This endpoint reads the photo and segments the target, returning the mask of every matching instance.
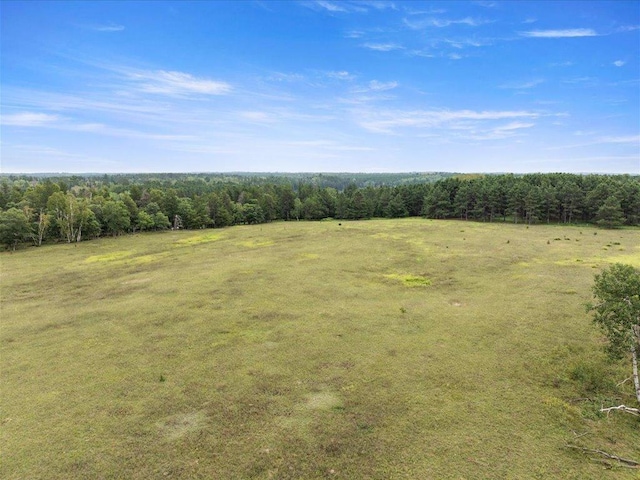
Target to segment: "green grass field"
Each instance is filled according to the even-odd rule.
[[[598,415],[600,405],[634,404],[629,384],[615,385],[630,375],[630,364],[610,364],[601,352],[601,336],[585,312],[594,274],[614,261],[640,266],[640,231],[568,226],[534,226],[406,219],[353,222],[292,222],[214,230],[169,232],[27,249],[0,255],[2,307],[1,346],[0,477],[10,479],[114,478],[291,479],[421,479],[638,478],[638,472],[564,446],[568,443],[606,451],[625,458],[640,460],[640,421],[629,414]]]

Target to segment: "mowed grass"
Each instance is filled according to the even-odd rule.
[[[1,436],[0,477],[8,479],[49,478],[356,479],[637,478],[638,471],[607,464],[564,446],[568,443],[605,450],[625,458],[640,459],[640,422],[630,415],[597,416],[598,402],[632,404],[629,385],[614,386],[631,373],[628,364],[610,365],[600,351],[601,337],[584,311],[595,273],[616,260],[640,266],[640,230],[598,230],[588,227],[511,225],[406,219],[353,222],[291,222],[199,232],[187,231],[109,238],[73,245],[48,246],[2,254],[1,399]]]

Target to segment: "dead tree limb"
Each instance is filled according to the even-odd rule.
[[[604,412],[608,413],[612,411],[613,410],[619,410],[636,416],[640,416],[640,409],[636,408],[628,407],[624,405],[618,405],[620,406],[612,407],[602,408],[601,407],[600,412]]]
[[[594,453],[605,457],[612,460],[615,460],[627,466],[634,468],[640,468],[640,462],[633,460],[627,459],[614,455],[608,453],[601,450],[595,449],[591,449],[570,444],[566,444],[565,447],[580,450],[586,453]]]
[[[577,432],[573,431],[574,437],[574,439],[576,439],[580,438],[589,434],[589,432],[586,432],[579,434]]]
[[[616,384],[616,387],[619,387],[623,385],[630,380],[632,380],[632,376],[628,377],[622,381]]]

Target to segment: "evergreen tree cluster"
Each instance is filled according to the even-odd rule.
[[[524,222],[528,224],[543,223],[592,223],[611,228],[623,225],[640,225],[640,180],[639,176],[619,175],[529,174],[520,176],[510,175],[490,175],[465,180],[455,177],[434,183],[424,200],[423,214],[430,218],[455,218],[491,221],[498,219],[503,221]]]
[[[518,223],[593,223],[608,228],[640,224],[640,177],[624,175],[533,174],[525,175],[459,175],[438,173],[430,174],[154,174],[87,176],[4,176],[0,181],[0,242],[11,249],[22,243],[40,245],[46,241],[74,242],[106,235],[173,228],[195,229],[270,222],[278,220],[363,219],[375,217],[395,218],[420,215],[435,219],[460,219],[482,221],[510,221]]]

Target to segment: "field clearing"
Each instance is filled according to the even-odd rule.
[[[585,226],[537,226],[406,219],[351,222],[286,222],[213,230],[166,232],[28,249],[1,255],[2,326],[0,332],[2,447],[0,477],[8,479],[47,478],[357,479],[638,478],[638,470],[610,468],[564,445],[571,443],[604,450],[626,458],[640,459],[640,422],[630,415],[596,416],[596,398],[610,405],[633,401],[628,386],[614,386],[630,374],[630,365],[610,365],[599,350],[601,337],[584,310],[596,272],[616,261],[640,266],[640,230],[601,230]]]

